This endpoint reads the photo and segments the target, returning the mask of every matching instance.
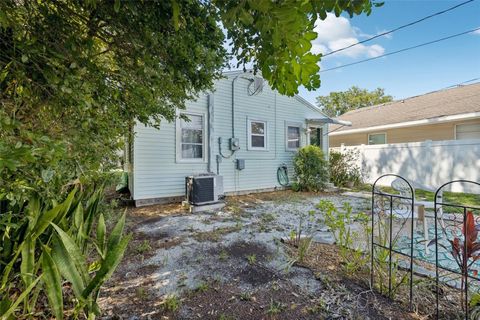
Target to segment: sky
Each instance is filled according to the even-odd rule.
[[[397,100],[441,89],[480,77],[480,32],[476,32],[401,53],[352,66],[331,71],[321,72],[321,88],[311,92],[301,87],[299,95],[312,103],[316,103],[316,97],[328,94],[333,91],[345,91],[353,85],[372,90],[378,87],[385,89],[385,93],[391,95]],[[338,49],[454,6],[465,1],[441,0],[385,0],[385,4],[379,8],[374,8],[370,16],[362,15],[350,18],[346,14],[339,17],[329,14],[326,20],[317,22],[316,29],[318,36],[313,42],[312,50],[317,53]],[[373,57],[445,37],[480,27],[480,0],[476,0],[456,9],[385,36],[373,40],[344,51],[323,58],[320,64],[322,70]]]
[[[322,84],[316,91],[310,92],[303,88],[300,89],[300,95],[314,104],[318,95],[327,95],[333,91],[344,91],[354,85],[372,90],[378,87],[384,88],[386,93],[392,95],[396,100],[441,89],[469,80],[480,77],[480,31],[401,53],[352,66],[320,73]],[[435,0],[412,1],[396,0],[386,0],[382,7],[374,9],[370,16],[363,15],[350,18],[346,15],[337,18],[330,14],[325,21],[318,21],[316,28],[319,37],[313,42],[313,51],[318,52],[328,52],[348,45],[448,8],[465,1]],[[323,58],[321,62],[321,70],[380,55],[480,27],[480,1],[476,0],[454,10],[432,18],[412,26],[352,48]]]

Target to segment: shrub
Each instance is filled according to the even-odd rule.
[[[316,192],[324,188],[326,183],[328,182],[328,163],[325,158],[324,154],[320,148],[316,146],[310,145],[300,149],[294,158],[294,163],[295,177],[296,175],[298,189],[302,191],[312,191]]]
[[[341,152],[331,151],[329,156],[330,178],[332,183],[337,186],[345,186],[350,183],[354,185],[358,185],[362,180],[361,170],[357,164],[358,156],[359,156],[358,151],[350,150],[349,151]]]
[[[0,216],[0,262],[0,319],[22,319],[34,314],[46,313],[46,318],[53,317],[61,320],[64,315],[64,304],[67,300],[75,302],[72,318],[94,319],[100,312],[97,301],[102,285],[111,276],[121,259],[129,241],[130,236],[123,236],[125,221],[125,213],[120,217],[112,230],[108,233],[104,216],[98,209],[103,196],[103,188],[95,188],[80,190],[75,187],[61,203],[32,195],[21,204],[13,201],[7,204],[6,209]],[[48,308],[43,309],[44,301],[48,301]],[[69,286],[72,290],[65,290],[65,286]]]

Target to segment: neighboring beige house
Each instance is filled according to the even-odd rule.
[[[389,144],[413,142],[449,140],[480,139],[480,83],[443,90],[388,103],[351,111],[339,117],[338,119],[351,122],[353,126],[343,127],[339,125],[331,125],[329,131],[329,147],[351,146],[360,145]]]

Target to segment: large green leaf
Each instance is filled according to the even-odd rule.
[[[69,194],[65,200],[61,205],[63,206],[63,210],[57,215],[53,221],[56,225],[62,226],[64,228],[69,227],[71,223],[70,224],[69,219],[65,219],[68,215],[68,217],[75,212],[75,210],[78,206],[82,206],[81,202],[82,194],[81,192],[77,198],[76,196],[77,188],[74,188]]]
[[[105,241],[106,227],[104,218],[103,214],[101,214],[98,221],[97,226],[97,236],[96,240],[99,248],[101,251],[99,252],[102,256],[103,258],[105,247]]]
[[[126,210],[115,226],[110,235],[108,241],[108,250],[112,249],[119,243],[123,233],[123,231],[125,224],[126,214]]]
[[[44,248],[42,259],[43,279],[45,285],[46,291],[50,306],[56,319],[63,319],[63,305],[62,282],[61,277],[57,267],[50,254],[49,253],[49,248],[45,247]]]
[[[77,229],[81,229],[83,225],[84,219],[84,212],[83,207],[82,205],[78,205],[75,210],[74,213],[74,225]]]
[[[88,237],[83,233],[84,225],[84,211],[83,207],[80,203],[74,211],[73,216],[74,222],[71,227],[70,230],[71,230],[70,234],[75,237],[75,240],[79,247],[83,248],[83,244],[85,240]]]
[[[126,216],[126,212],[124,212],[112,231],[110,235],[108,240],[107,251],[105,255],[105,259],[102,261],[100,269],[97,272],[94,278],[88,285],[83,294],[84,297],[88,297],[93,291],[98,289],[112,274],[121,260],[131,237],[130,236],[122,238],[123,231],[125,223]]]
[[[27,218],[29,222],[28,225],[28,231],[31,232],[36,224],[40,214],[41,210],[41,206],[39,198],[35,195],[30,198],[28,204],[26,212],[27,214]]]
[[[88,280],[88,274],[86,268],[87,264],[85,259],[77,245],[74,242],[66,233],[57,226],[53,224],[53,225],[59,235],[53,238],[53,244],[52,257],[56,264],[60,272],[67,280],[71,282],[74,291],[77,298],[81,298],[81,294],[83,291]]]
[[[100,287],[105,281],[109,279],[122,259],[124,253],[131,238],[130,235],[123,238],[113,249],[108,251],[105,258],[102,262],[102,264],[99,270],[96,274],[83,293],[84,298],[88,297],[91,293],[100,288]]]
[[[20,266],[20,270],[22,279],[25,285],[28,286],[32,283],[34,277],[35,269],[35,242],[29,235],[25,240],[23,246],[21,250],[21,256],[22,258]]]
[[[83,232],[88,238],[91,234],[91,231],[96,214],[98,209],[98,205],[102,197],[103,193],[103,188],[101,187],[96,191],[88,201],[87,204],[84,214],[84,220]]]
[[[68,211],[76,193],[77,189],[73,189],[69,194],[64,202],[60,204],[55,206],[51,209],[44,213],[39,219],[33,230],[33,237],[34,239],[41,235],[54,219],[60,215],[64,215]]]

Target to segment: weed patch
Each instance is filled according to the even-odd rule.
[[[168,312],[176,312],[179,308],[181,304],[181,302],[179,298],[175,295],[168,295],[164,300],[162,303],[163,309]]]
[[[193,238],[198,241],[201,242],[209,241],[210,242],[218,242],[224,235],[241,230],[241,226],[240,226],[234,225],[236,226],[228,227],[223,227],[217,228],[211,231],[201,232],[199,232],[193,235]]]

